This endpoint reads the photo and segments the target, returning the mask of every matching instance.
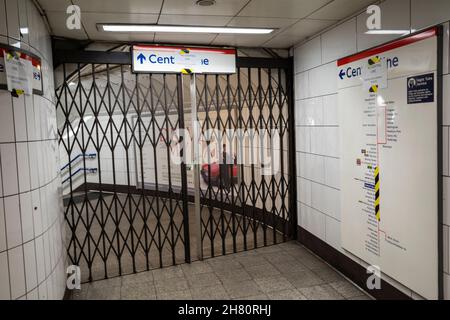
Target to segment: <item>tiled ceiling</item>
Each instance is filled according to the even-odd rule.
[[[106,41],[120,41],[174,43],[250,47],[288,48],[304,39],[317,33],[340,20],[363,9],[376,1],[372,0],[217,0],[213,6],[205,7],[196,5],[196,0],[36,0],[46,15],[54,36],[83,40]],[[97,23],[171,24],[176,25],[255,27],[267,27],[276,29],[273,33],[266,35],[187,34],[149,33],[109,33],[98,31]],[[71,3],[81,7],[82,30],[67,30],[66,25],[66,9]]]

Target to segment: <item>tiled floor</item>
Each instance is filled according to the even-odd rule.
[[[223,256],[195,263],[160,269],[128,276],[105,280],[83,285],[82,290],[73,292],[72,299],[104,300],[108,299],[117,300],[157,300],[191,300],[233,299],[254,300],[270,299],[274,300],[335,299],[370,299],[367,295],[348,281],[322,261],[296,242],[290,242],[282,244],[233,255]]]

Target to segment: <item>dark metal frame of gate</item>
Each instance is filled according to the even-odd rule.
[[[160,258],[162,248],[152,239],[147,239],[147,230],[152,234],[148,226],[144,225],[145,239],[141,239],[142,235],[133,234],[135,230],[130,230],[131,234],[126,235],[120,234],[125,243],[120,249],[118,233],[115,239],[108,239],[105,232],[102,239],[89,239],[89,231],[94,217],[87,217],[87,222],[79,217],[74,221],[75,192],[80,192],[84,204],[82,208],[87,210],[89,199],[89,192],[94,191],[99,192],[101,198],[103,194],[113,193],[116,198],[118,194],[124,194],[131,199],[137,194],[143,202],[145,208],[146,197],[161,198],[180,201],[183,214],[183,237],[181,233],[181,228],[175,226],[177,234],[175,240],[173,235],[170,244],[172,248],[172,265],[178,264],[175,255],[175,242],[181,239],[184,245],[184,262],[191,263],[189,219],[188,204],[194,202],[194,196],[187,193],[186,166],[183,162],[181,169],[182,177],[182,190],[177,195],[170,187],[168,191],[141,189],[131,185],[128,178],[128,185],[89,183],[84,174],[84,183],[74,190],[70,180],[70,196],[66,210],[65,215],[71,234],[68,246],[68,254],[71,264],[78,265],[83,258],[89,267],[89,276],[88,281],[99,280],[92,276],[91,267],[97,253],[104,262],[104,278],[112,277],[108,270],[106,260],[112,250],[119,261],[119,268],[118,275],[124,274],[121,268],[121,257],[125,249],[129,250],[133,260],[132,273],[138,272],[134,258],[136,246],[142,245],[147,256],[146,271],[151,269],[148,260],[148,255],[153,241],[159,250]],[[285,78],[285,100],[288,110],[288,118],[285,123],[288,137],[288,157],[289,173],[285,184],[286,188],[280,196],[288,195],[288,202],[287,215],[268,214],[265,208],[261,209],[255,207],[255,203],[237,208],[233,203],[225,203],[215,199],[201,198],[201,205],[219,209],[222,213],[226,211],[246,217],[255,221],[263,222],[264,226],[273,228],[274,233],[281,232],[283,241],[296,238],[297,230],[296,176],[294,100],[293,95],[293,68],[292,59],[253,58],[237,57],[238,76],[242,70],[257,69],[259,74],[264,70],[278,69],[283,70]],[[131,55],[127,52],[62,51],[61,51],[56,51],[54,65],[63,67],[64,83],[56,90],[57,108],[61,108],[66,118],[63,130],[59,133],[60,143],[65,132],[71,125],[68,118],[74,107],[80,116],[80,125],[84,125],[83,115],[89,103],[83,103],[82,97],[68,106],[68,95],[71,95],[68,80],[70,76],[80,76],[80,70],[87,66],[92,66],[94,97],[97,90],[95,83],[95,65],[106,65],[106,73],[109,81],[110,66],[119,67],[123,76],[123,65],[131,65]],[[175,97],[179,115],[179,128],[184,128],[185,122],[183,108],[182,75],[170,75],[176,77],[177,85]],[[109,107],[110,122],[116,106],[111,106],[111,91],[107,87],[101,95],[102,101],[95,101],[96,105]],[[77,238],[75,232],[77,227],[80,223],[85,226],[87,235],[82,244]],[[88,129],[86,137],[84,133],[81,141],[76,141],[84,153],[85,140],[93,139]],[[86,92],[82,85],[78,84],[76,90],[83,94],[87,101],[92,97],[90,92]],[[102,203],[100,217],[95,217],[103,229],[105,221],[105,214]],[[66,69],[66,64],[72,64],[77,66],[75,73],[67,74]],[[137,89],[138,106],[134,106],[139,118],[143,107],[139,105],[139,89]],[[116,225],[116,232],[120,232],[118,225],[122,217],[110,217]],[[134,212],[140,215],[145,225],[148,212]],[[133,139],[142,139],[132,130],[131,134]],[[103,100],[107,94],[110,106],[106,106]],[[96,117],[97,106],[89,106]],[[63,146],[70,155],[71,150],[70,146]],[[120,204],[123,213],[127,204]],[[118,248],[114,249],[112,242],[117,242]],[[109,247],[107,251],[105,241],[109,241]],[[136,87],[138,87],[138,75],[136,74]],[[126,242],[131,235],[131,245]],[[238,79],[238,91],[242,83]],[[111,205],[115,205],[117,211],[117,199]],[[222,254],[230,253],[223,248]],[[122,99],[113,93],[115,99]],[[213,248],[210,256],[215,256]],[[76,92],[72,99],[78,98]],[[162,258],[159,267],[163,267]],[[234,245],[232,252],[237,252]],[[164,236],[169,237],[168,230]],[[243,96],[238,99],[248,99]],[[262,99],[256,96],[257,92],[254,99]],[[128,144],[125,149],[131,148]],[[132,221],[129,225],[133,228]],[[281,78],[281,72],[277,75]],[[124,93],[119,91],[117,95]],[[85,166],[85,158],[82,162]],[[265,240],[263,246],[267,245]],[[248,249],[246,244],[244,250]],[[71,169],[69,164],[69,174]],[[93,208],[95,213],[97,208]],[[137,239],[132,238],[137,235]],[[255,248],[257,247],[255,238]]]

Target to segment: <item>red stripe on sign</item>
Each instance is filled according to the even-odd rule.
[[[169,46],[147,45],[135,45],[137,46],[133,46],[133,50],[150,50],[171,51],[178,51],[182,50],[187,49],[192,52],[210,52],[234,55],[236,54],[236,49],[231,49],[209,48],[199,48],[183,47]]]
[[[31,61],[33,66],[36,67],[42,66],[41,65],[41,61],[38,59],[30,56],[24,53],[20,53],[20,58],[24,59],[25,60]],[[4,50],[9,51],[6,49],[1,49],[0,47],[0,58],[3,58],[4,56]]]
[[[337,65],[340,66],[344,65],[366,58],[388,51],[398,48],[420,41],[424,40],[437,35],[438,31],[438,27],[434,27],[423,32],[394,41],[377,47],[363,51],[354,55],[343,58],[337,61]]]

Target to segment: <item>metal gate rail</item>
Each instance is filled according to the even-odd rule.
[[[204,116],[200,129],[202,133],[209,128],[246,130],[268,128],[279,128],[282,143],[288,150],[281,149],[281,174],[279,178],[272,176],[256,180],[254,166],[239,165],[240,181],[225,190],[223,176],[227,171],[220,170],[218,180],[219,188],[213,188],[211,183],[200,191],[201,224],[200,229],[201,236],[193,244],[190,229],[190,203],[194,203],[194,196],[189,190],[186,164],[182,163],[178,168],[182,181],[174,182],[170,161],[171,131],[185,128],[187,119],[183,98],[183,76],[164,74],[132,74],[130,53],[108,52],[57,52],[55,54],[55,65],[59,65],[62,71],[63,81],[56,91],[58,113],[63,122],[59,124],[60,147],[67,159],[69,179],[65,191],[69,194],[65,214],[68,228],[67,247],[70,262],[82,268],[83,281],[92,281],[192,261],[191,248],[196,245],[202,250],[201,256],[215,256],[265,246],[296,237],[296,199],[295,142],[291,59],[237,58],[238,71],[236,75],[222,76],[209,75],[197,76],[204,83],[196,87],[197,109]],[[78,155],[95,152],[98,171],[96,178],[86,173],[76,181],[72,179],[74,158]],[[146,149],[151,151],[155,182],[149,190],[145,182],[149,168],[144,167]],[[162,165],[167,166],[169,184],[163,188],[158,180],[158,167]],[[161,143],[166,149],[166,155],[162,158],[157,147]],[[100,196],[93,198],[88,195],[95,190]],[[211,166],[208,167],[209,181],[211,182]],[[269,107],[269,115],[264,114],[265,107]],[[82,165],[86,168],[86,159],[82,158]],[[251,178],[243,176],[250,171]],[[231,164],[227,170],[234,170]]]

